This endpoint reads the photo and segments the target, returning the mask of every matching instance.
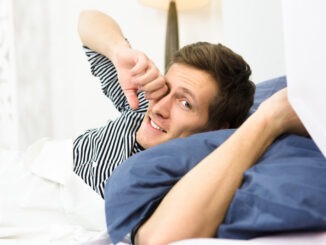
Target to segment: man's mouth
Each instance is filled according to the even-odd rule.
[[[166,133],[166,131],[158,126],[158,125],[155,124],[151,118],[150,121],[152,127],[165,133]]]

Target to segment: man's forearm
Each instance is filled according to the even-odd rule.
[[[79,17],[78,30],[80,38],[84,45],[95,51],[104,55],[113,61],[114,61],[114,52],[120,47],[129,47],[128,43],[125,39],[119,26],[112,18],[105,14],[99,11],[93,10],[86,10],[81,13]]]

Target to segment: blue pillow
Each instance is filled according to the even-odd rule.
[[[290,135],[278,139],[265,153],[254,167],[245,172],[243,184],[236,194],[229,209],[224,222],[217,232],[217,236],[228,238],[248,238],[273,232],[282,231],[291,231],[303,229],[326,229],[326,199],[326,185],[326,163],[325,159],[311,139]],[[162,199],[175,183],[202,159],[226,140],[233,133],[235,129],[228,129],[194,135],[187,138],[176,139],[161,145],[153,147],[130,158],[120,165],[113,173],[107,182],[105,189],[106,216],[108,232],[113,242],[117,243],[128,233],[150,215]],[[286,86],[286,79],[284,77],[266,82],[257,85],[254,105],[251,112],[255,110],[262,101],[278,90]]]
[[[264,235],[269,235],[274,233],[315,230],[326,230],[326,160],[315,144],[312,139],[293,135],[287,135],[281,137],[269,147],[265,154],[261,157],[257,164],[245,172],[242,186],[237,191],[232,201],[227,213],[224,221],[217,232],[216,237],[224,238],[243,239],[247,239]]]
[[[107,227],[109,235],[113,243],[119,242],[128,233],[145,218],[153,212],[156,207],[173,185],[190,170],[201,160],[227,139],[234,131],[234,129],[229,129],[193,135],[187,138],[179,138],[151,148],[139,153],[128,159],[116,168],[108,180],[105,187],[105,206]]]

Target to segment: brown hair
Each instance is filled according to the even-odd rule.
[[[209,107],[209,118],[207,124],[207,129],[212,130],[229,127],[233,128],[237,127],[245,120],[249,110],[253,103],[253,99],[255,90],[255,84],[249,80],[251,73],[250,67],[241,56],[235,53],[230,49],[220,44],[213,44],[206,42],[198,42],[184,47],[177,51],[172,58],[169,67],[174,63],[178,63],[188,65],[207,72],[214,78],[218,85],[219,91],[215,96]]]

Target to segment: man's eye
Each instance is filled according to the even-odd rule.
[[[184,99],[181,103],[186,107],[190,109],[191,109],[191,105],[186,101]]]

